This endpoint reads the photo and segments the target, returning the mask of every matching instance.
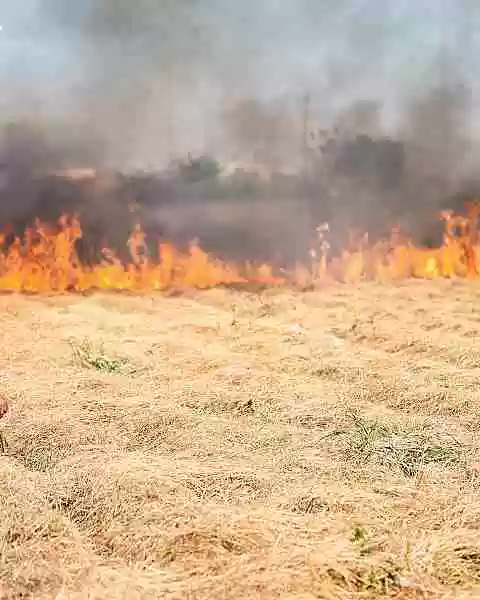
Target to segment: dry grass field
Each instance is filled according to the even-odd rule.
[[[271,599],[472,599],[480,597],[480,289],[476,282],[415,281],[398,284],[333,285],[307,294],[274,289],[257,294],[218,290],[173,296],[104,295],[51,297],[1,296],[0,392],[9,399],[10,411],[0,422],[3,441],[0,458],[0,598],[95,600],[176,599],[214,600]]]

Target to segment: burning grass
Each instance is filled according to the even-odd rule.
[[[0,290],[19,291],[26,293],[104,290],[129,291],[137,293],[192,288],[207,289],[220,286],[279,286],[287,284],[306,290],[320,283],[336,281],[352,283],[367,279],[381,281],[388,281],[412,278],[453,278],[460,277],[477,278],[480,273],[480,242],[479,227],[480,203],[470,202],[466,207],[465,216],[445,210],[439,216],[446,223],[443,244],[437,248],[420,248],[394,227],[389,239],[370,243],[367,235],[351,235],[350,244],[337,256],[330,256],[329,227],[326,223],[316,228],[316,238],[310,247],[311,265],[299,264],[294,268],[277,274],[272,265],[232,264],[220,260],[203,251],[196,240],[191,243],[188,251],[182,253],[170,243],[158,240],[157,257],[150,255],[145,233],[139,224],[134,225],[127,243],[131,262],[123,263],[114,250],[106,246],[101,249],[103,260],[97,265],[83,265],[77,253],[77,242],[83,235],[78,217],[61,216],[55,228],[36,220],[34,226],[27,229],[23,237],[12,237],[0,232]]]
[[[318,598],[345,599],[478,598],[480,593],[480,455],[480,399],[475,282],[435,280],[327,286],[321,293],[268,289],[257,295],[218,289],[176,297],[110,295],[38,297],[12,295],[0,297],[2,394],[9,399],[9,410],[0,423],[5,443],[0,459],[0,597],[92,599],[179,598]]]

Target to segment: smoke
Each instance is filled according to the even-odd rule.
[[[48,37],[71,56],[68,78],[71,88],[65,99],[70,114],[107,138],[111,165],[163,164],[172,157],[192,152],[211,151],[226,161],[247,154],[241,114],[238,128],[226,126],[224,114],[241,111],[249,103],[264,114],[258,137],[284,129],[279,136],[271,135],[270,148],[279,143],[293,145],[297,154],[301,139],[301,101],[308,91],[319,105],[318,112],[323,128],[357,102],[376,102],[389,119],[401,119],[411,100],[421,97],[432,83],[432,67],[440,50],[447,48],[457,68],[464,68],[475,49],[462,27],[480,11],[460,2],[444,2],[441,11],[429,0],[424,0],[414,7],[392,2],[349,0],[333,4],[304,0],[291,4],[269,0],[232,6],[218,0],[140,0],[134,4],[125,0],[89,0],[75,7],[59,0],[42,0],[39,4],[31,25],[37,44]],[[283,111],[285,121],[296,121],[281,127],[270,124]],[[292,151],[282,161],[292,161]],[[463,47],[457,42],[462,33]]]
[[[141,0],[134,4],[125,0],[103,0],[85,3],[83,13],[73,12],[60,0],[47,0],[39,4],[38,17],[45,25],[47,31],[61,31],[63,36],[70,36],[76,52],[75,66],[77,75],[71,95],[70,114],[73,120],[81,122],[84,128],[101,133],[108,148],[107,163],[111,166],[125,168],[163,164],[177,154],[183,154],[199,145],[202,132],[201,115],[208,120],[207,93],[205,71],[214,50],[214,33],[203,13],[202,3],[195,0],[165,0],[160,3],[150,0]]]
[[[441,56],[432,66],[429,79],[421,91],[406,101],[394,127],[387,127],[379,104],[361,102],[355,103],[339,116],[336,122],[336,136],[328,139],[315,166],[315,172],[320,173],[324,183],[328,210],[327,218],[343,220],[347,226],[355,225],[374,232],[399,221],[413,234],[421,236],[433,221],[440,208],[462,209],[457,200],[468,190],[471,194],[480,153],[479,140],[472,133],[473,114],[472,92],[458,66]]]
[[[273,171],[282,169],[288,166],[298,167],[298,151],[300,147],[300,132],[298,128],[298,107],[296,115],[290,107],[280,102],[261,103],[256,98],[246,98],[235,103],[225,111],[224,118],[225,146],[230,146],[230,151],[233,156],[235,152],[244,159],[246,163],[264,165]]]
[[[475,168],[479,153],[475,79],[476,25],[480,11],[473,3],[446,0],[439,9],[433,0],[412,3],[351,0],[336,2],[303,0],[293,3],[264,0],[253,3],[226,3],[219,0],[103,0],[67,3],[62,0],[29,0],[31,10],[4,22],[11,36],[3,56],[3,118],[7,124],[0,137],[0,195],[2,220],[18,215],[24,220],[35,211],[49,215],[70,207],[80,208],[100,234],[103,227],[119,240],[126,228],[128,204],[142,196],[144,217],[163,231],[181,237],[195,225],[216,250],[228,249],[235,235],[250,249],[264,244],[275,254],[277,241],[288,253],[295,254],[318,220],[329,219],[343,235],[353,225],[380,233],[395,220],[401,222],[416,235],[424,237],[437,209],[476,189]],[[118,178],[110,185],[60,181],[49,174],[63,168],[82,166],[106,170],[162,170],[174,159],[190,153],[212,155],[223,163],[255,164],[271,171],[300,171],[288,192],[255,183],[205,185],[169,188],[168,175],[150,187]],[[252,204],[218,207],[217,193],[243,195],[247,185],[252,201],[261,197],[265,217],[260,224],[249,218]],[[14,76],[12,64],[21,65],[23,76]],[[223,213],[212,226],[213,213]],[[199,212],[199,202],[211,207]]]

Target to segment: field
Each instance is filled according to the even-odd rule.
[[[168,598],[202,600],[403,598],[467,599],[480,598],[480,345],[479,285],[475,282],[438,280],[385,284],[333,285],[305,294],[273,289],[257,294],[225,290],[139,297],[116,294],[53,297],[1,296],[0,392],[8,398],[11,410],[0,422],[4,442],[0,460],[0,597],[79,600]]]

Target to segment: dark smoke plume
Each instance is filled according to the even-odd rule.
[[[330,3],[305,0],[281,9],[271,0],[265,0],[249,7],[202,0],[100,0],[77,4],[56,0],[43,0],[24,30],[35,44],[49,39],[73,52],[72,66],[54,86],[36,79],[23,85],[3,83],[11,104],[3,100],[5,126],[0,127],[0,220],[13,220],[19,229],[35,215],[53,220],[63,211],[79,210],[86,227],[86,239],[98,245],[105,236],[115,246],[122,245],[132,221],[132,204],[149,227],[150,235],[160,234],[186,244],[189,238],[197,235],[208,249],[236,256],[303,258],[317,221],[331,220],[337,245],[343,244],[350,227],[370,230],[373,236],[385,234],[393,223],[400,223],[420,241],[439,239],[434,226],[435,212],[444,207],[460,208],[460,201],[479,190],[475,173],[479,147],[474,128],[472,77],[462,66],[472,49],[454,44],[456,37],[446,32],[435,55],[423,59],[423,70],[408,89],[386,74],[385,60],[397,57],[387,26],[393,4],[385,1],[373,16],[359,1],[344,1],[334,9]],[[459,2],[451,22],[463,27],[467,7]],[[72,168],[91,168],[97,172],[92,178],[72,176]],[[167,168],[172,159],[181,159],[181,168]],[[274,174],[269,182],[261,179],[265,173]],[[218,158],[221,168],[211,167]]]

